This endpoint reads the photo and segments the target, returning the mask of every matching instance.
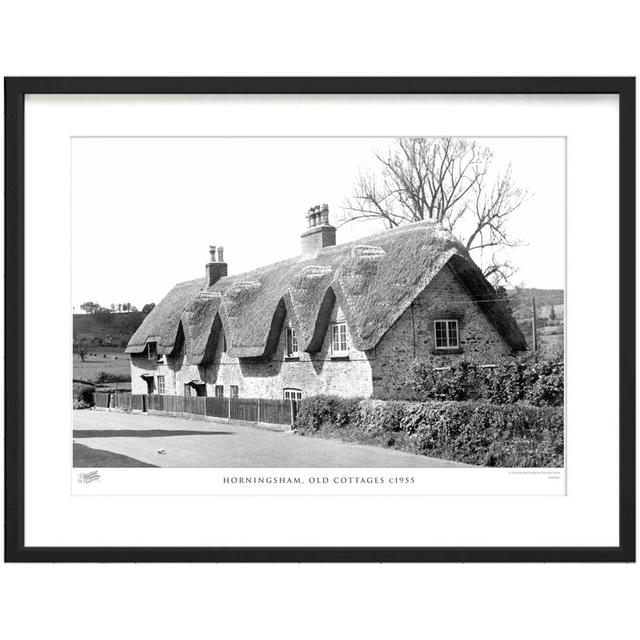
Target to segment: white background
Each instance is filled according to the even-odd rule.
[[[636,608],[640,575],[637,566],[578,565],[334,566],[50,566],[2,566],[0,599],[4,626],[12,637],[112,638],[118,636],[260,638],[396,637],[591,638],[632,636],[638,627]],[[628,1],[599,5],[541,2],[518,9],[511,2],[408,3],[313,3],[305,14],[300,3],[242,4],[114,2],[91,9],[84,3],[19,3],[3,11],[0,53],[4,75],[217,75],[251,74],[368,75],[633,75],[638,73],[636,21]]]
[[[25,543],[29,546],[292,546],[615,546],[618,541],[618,430],[612,416],[617,414],[617,310],[615,284],[617,280],[617,149],[618,113],[616,96],[443,96],[26,96],[25,168],[25,384],[42,376],[42,308],[47,310],[47,330],[56,338],[47,344],[47,358],[55,364],[56,375],[25,408]],[[388,135],[393,131],[405,135],[419,131],[424,121],[430,122],[434,136],[463,127],[481,136],[546,135],[567,137],[568,235],[566,374],[567,419],[566,456],[569,490],[564,497],[562,479],[550,480],[548,474],[524,477],[506,472],[453,472],[447,469],[416,469],[415,498],[385,496],[375,485],[351,487],[340,500],[304,498],[306,485],[285,501],[277,497],[249,498],[241,503],[219,496],[220,470],[156,469],[158,496],[148,498],[151,475],[119,469],[105,472],[99,487],[90,484],[82,493],[105,493],[87,500],[70,495],[69,482],[77,480],[70,459],[71,406],[67,399],[71,372],[70,236],[76,233],[70,222],[70,161],[78,135],[253,135],[260,130],[266,135]],[[585,348],[601,328],[593,310],[593,290],[608,291],[607,345],[594,352]],[[137,258],[144,271],[155,261],[156,242],[150,252],[143,243]],[[594,261],[592,246],[607,246],[606,259]],[[268,488],[272,496],[294,493],[284,484]],[[263,236],[266,244],[281,240],[276,228]],[[591,163],[593,153],[610,159],[604,166]],[[579,396],[598,397],[598,403],[582,403]],[[129,493],[125,500],[109,499],[108,494]],[[210,495],[190,498],[172,497],[198,495],[208,486]],[[600,472],[593,474],[593,459],[599,460]],[[451,502],[437,495],[458,493]],[[593,376],[592,371],[607,371],[607,376]],[[517,494],[529,493],[527,500],[512,497]],[[169,492],[161,487],[167,482],[174,484]],[[254,525],[270,519],[268,528]],[[112,247],[116,260],[122,248]],[[558,234],[557,222],[548,232]],[[57,286],[43,286],[43,279]],[[50,239],[56,237],[55,252]]]

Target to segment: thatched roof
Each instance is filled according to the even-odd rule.
[[[147,341],[158,341],[158,353],[171,353],[183,331],[188,362],[200,364],[214,346],[221,329],[225,332],[229,356],[256,358],[269,353],[281,329],[284,318],[287,313],[297,330],[299,349],[311,352],[319,350],[329,321],[329,316],[335,300],[340,304],[346,318],[355,347],[361,351],[373,348],[392,325],[444,267],[449,264],[474,297],[483,301],[480,306],[511,347],[518,350],[526,348],[524,338],[512,317],[461,244],[438,224],[427,221],[404,226],[353,242],[324,248],[314,256],[303,255],[246,273],[223,278],[205,290],[203,278],[177,285],[148,316],[129,342],[127,353],[143,352]]]
[[[159,354],[168,354],[173,351],[176,341],[181,317],[187,305],[197,297],[205,282],[203,278],[177,284],[146,317],[138,329],[131,338],[126,349],[126,353],[139,353],[144,351],[148,342],[157,342],[157,349]]]

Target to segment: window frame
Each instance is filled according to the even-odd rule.
[[[230,385],[230,398],[238,398],[239,396],[239,385]],[[234,392],[235,389],[235,394]]]
[[[433,320],[434,342],[434,348],[438,351],[445,351],[460,350],[460,333],[459,320],[456,318],[439,318]],[[445,331],[446,345],[438,345],[438,323],[444,323],[445,327]],[[455,336],[456,340],[455,344],[451,344],[451,335],[450,326],[453,322],[455,326]]]
[[[224,398],[224,385],[220,385],[216,384],[214,387],[214,397],[217,398]],[[217,391],[221,391],[220,395]]]
[[[148,361],[158,361],[157,345],[157,341],[151,341],[147,343],[147,357]]]
[[[295,328],[291,325],[285,326],[285,358],[298,358],[300,357],[298,341]]]
[[[348,356],[349,352],[348,339],[347,341],[348,330],[347,323],[343,321],[331,323],[331,354],[335,357],[341,357]],[[338,332],[338,349],[335,348],[335,332],[336,328]],[[339,335],[342,328],[344,328],[344,336]],[[342,344],[344,344],[344,349],[341,349]],[[342,337],[345,339],[343,343]]]
[[[298,401],[302,399],[303,393],[301,389],[295,388],[283,388],[283,400],[293,400]],[[292,393],[297,395],[297,397],[287,397],[287,394],[291,395]]]
[[[157,393],[160,395],[165,395],[166,393],[165,375],[158,375],[156,384],[157,388]]]

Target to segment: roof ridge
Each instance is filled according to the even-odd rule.
[[[263,265],[250,270],[222,277],[212,285],[209,289],[221,288],[218,285],[233,284],[236,280],[266,269],[276,268],[286,263],[303,262],[310,263],[306,266],[314,266],[314,259],[320,256],[325,255],[351,247],[360,245],[366,242],[379,238],[388,237],[416,231],[417,228],[423,228],[434,227],[441,230],[452,237],[450,238],[457,241],[454,235],[436,220],[423,220],[413,222],[390,229],[386,229],[369,235],[360,237],[343,243],[333,245],[320,249],[316,255],[312,256],[306,256],[302,253],[276,262]],[[195,280],[188,282],[193,283]]]

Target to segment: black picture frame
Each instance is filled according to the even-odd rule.
[[[5,561],[12,562],[635,562],[635,142],[635,78],[625,77],[217,77],[5,77],[5,492]],[[24,539],[24,394],[21,382],[24,377],[24,154],[25,150],[24,107],[26,94],[524,94],[615,94],[619,97],[620,281],[620,348],[619,483],[619,545],[612,547],[273,547],[26,547]]]

